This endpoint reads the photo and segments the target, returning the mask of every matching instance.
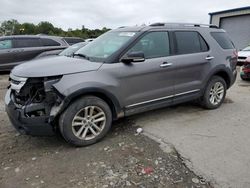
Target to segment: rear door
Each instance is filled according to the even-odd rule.
[[[175,69],[174,82],[175,102],[182,99],[189,98],[199,93],[203,86],[202,86],[204,78],[204,72],[209,69],[214,58],[210,56],[209,46],[199,32],[195,31],[185,31],[181,30],[179,31],[174,31],[172,34],[175,48],[173,57],[172,55],[172,60],[169,60],[172,64],[174,71]]]
[[[12,39],[0,39],[0,71],[8,70],[11,62],[13,62],[15,59],[14,54],[13,43]]]
[[[15,38],[14,42],[15,52],[16,60],[17,64],[33,59],[35,57],[43,51],[42,48],[43,48],[41,42],[40,43],[40,38],[28,38],[24,37],[26,38]]]

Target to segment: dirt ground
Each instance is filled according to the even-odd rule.
[[[198,177],[186,167],[176,151],[165,146],[166,153],[160,148],[159,144],[143,135],[136,135],[136,127],[131,119],[124,119],[114,123],[112,130],[104,140],[92,146],[81,148],[76,148],[69,145],[59,136],[49,137],[32,137],[18,134],[11,125],[4,110],[4,103],[3,99],[8,83],[8,75],[0,75],[0,188],[53,187],[67,188],[70,187],[79,187],[90,188],[95,187],[99,188],[114,187],[139,187],[144,188],[151,187],[173,187],[178,188],[187,187],[212,187],[202,177]]]

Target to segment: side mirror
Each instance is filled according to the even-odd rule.
[[[140,52],[131,52],[126,55],[123,57],[122,57],[121,61],[125,63],[129,63],[136,62],[134,63],[138,62],[142,62],[146,60],[145,59],[144,53],[139,51]]]

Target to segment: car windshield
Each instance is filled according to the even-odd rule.
[[[73,54],[81,48],[87,45],[87,42],[80,42],[82,43],[78,43],[71,46],[62,51],[59,55],[60,56],[66,56],[70,57],[74,55]]]
[[[247,47],[242,50],[243,51],[250,51],[250,46]]]
[[[118,50],[127,42],[133,37],[135,36],[136,32],[125,32],[111,31],[113,32],[109,32],[102,35],[86,46],[78,50],[75,54],[76,55],[80,56],[87,59],[91,61],[101,62],[113,54]]]

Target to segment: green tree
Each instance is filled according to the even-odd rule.
[[[41,22],[37,25],[36,32],[38,34],[49,34],[49,32],[54,30],[54,28],[53,24],[52,24],[49,22]]]
[[[8,20],[3,22],[0,26],[0,35],[10,35],[27,34],[31,35],[32,34],[43,34],[59,36],[66,37],[64,36],[73,37],[79,37],[84,39],[89,38],[93,38],[97,37],[106,32],[111,30],[105,27],[104,26],[101,30],[99,29],[90,30],[83,25],[81,29],[69,29],[68,31],[64,31],[63,29],[55,27],[49,22],[44,21],[39,23],[40,24],[36,25],[32,23],[27,23],[19,24],[17,20],[11,19],[13,20]]]
[[[34,24],[30,23],[24,23],[20,25],[20,28],[22,32],[22,34],[34,34],[36,29],[36,26]]]
[[[8,20],[3,22],[1,25],[1,30],[2,30],[4,34],[12,35],[15,34],[16,29],[19,24],[17,20],[11,19],[13,20]]]

